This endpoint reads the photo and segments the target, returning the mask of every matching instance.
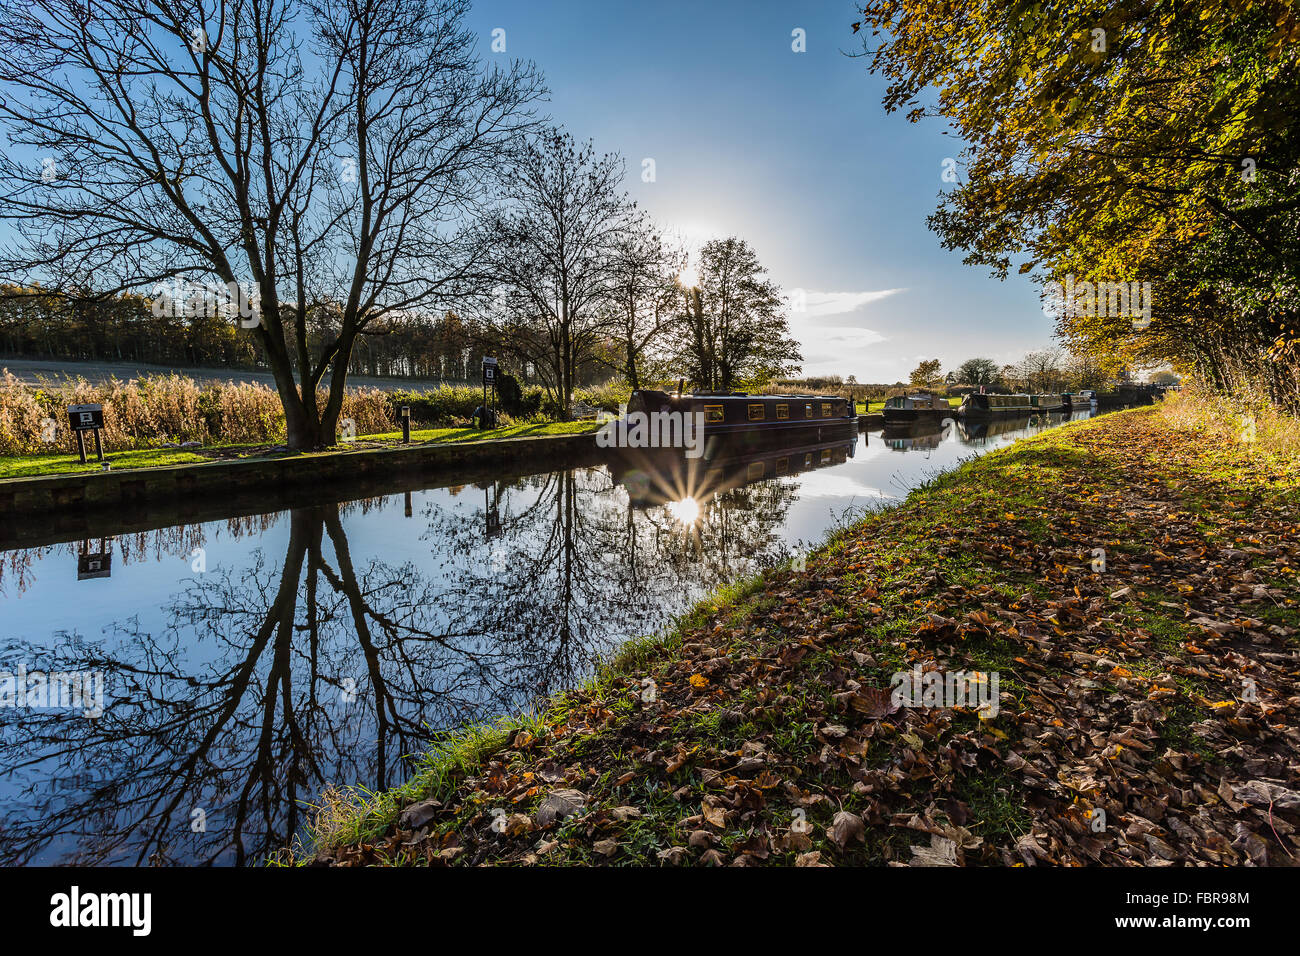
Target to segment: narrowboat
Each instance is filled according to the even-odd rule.
[[[671,394],[665,391],[642,389],[633,392],[627,404],[628,420],[637,412],[652,416],[659,412],[701,416],[692,420],[702,422],[706,457],[715,457],[709,447],[721,439],[745,447],[774,446],[848,439],[856,435],[857,418],[853,407],[845,397],[820,395],[751,395],[743,392],[725,393],[696,392]],[[656,443],[651,447],[673,447]]]
[[[946,399],[931,392],[918,392],[911,394],[889,398],[882,407],[882,414],[885,425],[911,424],[918,422],[937,422],[954,414]]]
[[[1031,401],[1031,396],[1024,394],[992,394],[970,393],[963,400],[960,411],[963,416],[969,418],[986,418],[1005,415],[1010,416],[1031,414],[1036,410]]]
[[[1030,396],[1033,412],[1045,412],[1062,411],[1067,406],[1061,394],[1036,394]]]

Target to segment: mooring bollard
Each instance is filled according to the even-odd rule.
[[[410,407],[405,405],[400,407],[400,411],[399,416],[402,423],[403,439],[403,443],[410,443]]]

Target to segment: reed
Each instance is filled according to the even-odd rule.
[[[285,440],[284,414],[276,392],[265,384],[242,382],[198,382],[184,375],[170,374],[93,383],[81,378],[64,383],[25,384],[6,370],[0,380],[0,454],[11,455],[75,451],[77,441],[68,426],[66,408],[69,404],[103,404],[105,427],[101,435],[106,451],[154,448],[170,443],[196,441],[204,445],[278,443]],[[359,388],[346,391],[341,417],[355,422],[357,434],[384,432],[397,428],[390,394],[376,388]]]

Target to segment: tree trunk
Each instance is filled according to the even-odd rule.
[[[636,358],[636,350],[635,345],[630,336],[627,345],[627,377],[630,389],[634,391],[639,389],[639,381]]]
[[[294,371],[288,357],[283,337],[259,324],[258,328],[276,385],[277,392],[284,410],[287,445],[290,450],[310,450],[324,446],[319,418],[315,412],[315,396],[304,396],[295,380]]]

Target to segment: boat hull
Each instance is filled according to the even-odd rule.
[[[970,394],[964,401],[960,410],[964,417],[975,420],[1005,417],[1025,416],[1034,414],[1064,411],[1068,406],[1061,394],[1042,394],[994,395]]]
[[[1017,407],[998,407],[992,408],[973,406],[963,406],[961,413],[964,418],[983,420],[999,418],[1027,417],[1037,410],[1029,406]]]
[[[881,414],[886,425],[906,425],[921,422],[941,422],[946,418],[953,417],[956,413],[955,409],[897,408],[884,407]]]

